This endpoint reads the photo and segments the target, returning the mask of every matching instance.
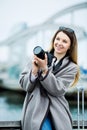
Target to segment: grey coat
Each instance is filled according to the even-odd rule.
[[[72,120],[71,115],[69,110],[69,106],[67,101],[64,96],[68,89],[70,87],[74,80],[75,76],[77,72],[77,65],[70,61],[68,57],[65,57],[62,62],[61,66],[59,68],[55,67],[54,72],[52,66],[49,67],[49,70],[46,76],[43,79],[40,75],[34,82],[31,82],[31,74],[30,70],[29,65],[27,65],[22,73],[21,72],[20,81],[21,86],[26,92],[26,96],[23,107],[23,112],[22,125],[22,129],[25,130],[41,130],[41,126],[44,120],[47,115],[48,111],[50,111],[52,117],[52,121],[55,127],[55,130],[72,130]]]

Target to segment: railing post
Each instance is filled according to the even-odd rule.
[[[78,91],[77,97],[78,95],[77,100],[77,106],[78,110],[77,108],[78,112],[78,121],[77,119],[78,123],[78,130],[80,129],[79,120],[80,116],[79,118],[80,114],[79,110],[80,110],[79,97],[80,89],[78,88],[77,87]]]
[[[82,88],[82,124],[83,130],[84,130],[84,88]]]
[[[80,92],[81,90],[82,98],[82,105],[81,103],[82,107],[82,129],[84,130],[84,88],[82,87],[77,87],[78,92],[77,97],[77,101],[78,115],[78,130],[80,129]]]

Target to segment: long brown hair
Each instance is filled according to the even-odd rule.
[[[59,28],[55,34],[54,35],[52,39],[51,44],[49,50],[49,52],[54,52],[54,41],[56,37],[57,34],[62,31],[63,32],[69,37],[71,41],[71,45],[69,50],[68,50],[66,54],[70,57],[71,61],[78,65],[78,61],[77,56],[78,58],[77,53],[78,53],[77,50],[77,40],[74,30],[73,30],[70,28],[63,27],[59,27]],[[79,71],[80,73],[79,69],[79,65],[78,67],[78,71],[75,78],[74,83],[71,85],[74,86],[76,84],[79,78]]]

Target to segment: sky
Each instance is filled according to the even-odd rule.
[[[87,0],[0,0],[0,42],[4,41],[4,40],[10,36],[15,26],[16,25],[22,23],[26,23],[28,27],[29,27],[36,25],[41,24],[44,22],[59,11],[60,11],[70,6],[81,3],[86,2],[87,2]],[[86,55],[87,57],[86,49],[87,47],[85,43],[84,46],[80,45],[79,49],[81,53],[82,50],[82,48],[84,53],[83,57],[82,57],[82,53],[79,54],[79,56],[81,64],[84,64],[84,67],[87,68],[87,63],[85,59]],[[81,18],[79,17],[77,13],[78,21],[75,21],[79,27],[78,20],[82,27],[86,27],[87,30],[86,22],[87,24],[87,13],[86,15],[85,13],[83,17],[83,12],[82,13]],[[0,57],[1,60],[5,59],[6,61],[7,57],[6,53],[8,53],[8,50],[6,48],[2,49],[1,47],[0,52],[1,52]],[[5,56],[4,54],[5,51]],[[3,53],[3,58],[2,56]],[[81,56],[82,58],[80,58]]]
[[[57,12],[63,9],[72,5],[76,5],[74,4],[84,2],[87,0],[0,0],[0,41],[2,41],[7,38],[10,34],[12,29],[15,24],[19,24],[19,23],[23,22],[27,23],[28,26],[31,26],[36,25],[42,23]]]

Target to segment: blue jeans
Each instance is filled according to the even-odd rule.
[[[43,123],[42,128],[42,130],[52,130],[52,127],[51,122],[48,116]]]

